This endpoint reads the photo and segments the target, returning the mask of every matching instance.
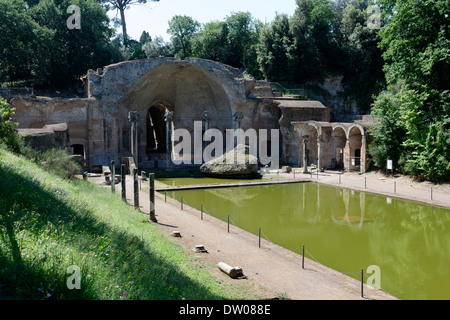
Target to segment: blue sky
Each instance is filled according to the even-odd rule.
[[[226,16],[233,12],[247,11],[251,13],[253,17],[265,22],[271,22],[275,16],[276,12],[281,13],[285,13],[291,16],[294,14],[296,6],[295,0],[224,0],[217,1],[213,0],[162,0],[155,2],[148,0],[147,4],[131,6],[125,13],[128,34],[134,39],[138,40],[143,31],[147,31],[152,37],[161,36],[168,42],[170,39],[166,32],[168,27],[168,22],[174,15],[187,15],[200,22],[204,23],[216,20],[223,21]],[[116,15],[116,11],[111,11],[108,16],[113,17]],[[121,32],[120,28],[117,32]]]

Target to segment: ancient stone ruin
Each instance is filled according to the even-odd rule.
[[[279,129],[280,164],[313,165],[321,169],[365,170],[366,128],[364,123],[330,123],[330,110],[319,101],[303,100],[282,97],[274,92],[268,84],[244,76],[239,70],[217,62],[200,59],[155,58],[155,59],[129,61],[107,66],[102,69],[88,71],[87,78],[86,98],[69,99],[41,97],[12,99],[11,104],[16,110],[13,120],[19,122],[19,131],[34,130],[62,123],[67,124],[68,142],[74,153],[84,156],[88,166],[108,166],[113,159],[119,165],[122,158],[133,157],[139,168],[170,168],[175,166],[171,160],[181,156],[173,153],[173,131],[180,128],[193,132],[194,121],[201,121],[203,131],[213,127],[224,134],[227,129],[267,129],[269,134],[264,142],[269,146],[273,143],[270,129]],[[182,154],[187,157],[194,155]]]

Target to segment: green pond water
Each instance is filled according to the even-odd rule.
[[[289,184],[177,191],[167,193],[178,200],[183,196],[185,203],[200,210],[201,204],[209,214],[226,221],[229,214],[231,224],[257,235],[260,227],[264,238],[295,252],[301,254],[303,244],[307,252],[306,256],[317,260],[322,264],[360,280],[360,270],[367,272],[366,281],[372,271],[368,272],[367,268],[372,265],[379,266],[380,287],[387,292],[401,299],[450,299],[450,210],[372,194],[312,183]]]
[[[192,185],[205,184],[228,183],[235,183],[249,181],[261,181],[261,179],[250,180],[250,179],[245,180],[241,179],[228,179],[216,178],[202,177],[194,178],[196,177],[192,177],[188,178],[158,178],[157,181],[161,182],[170,186],[181,186]]]

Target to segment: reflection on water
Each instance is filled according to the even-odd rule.
[[[223,178],[201,177],[190,177],[188,178],[157,178],[158,181],[170,186],[180,186],[191,185],[206,184],[229,183],[247,182],[252,181],[261,181],[261,179],[236,179],[228,178],[230,179]]]
[[[450,210],[397,199],[387,201],[386,197],[345,189],[310,183],[295,184],[177,191],[169,194],[179,200],[182,196],[189,205],[199,209],[202,203],[207,212],[225,221],[229,215],[232,223],[243,229],[257,234],[260,227],[269,240],[300,254],[302,245],[320,262],[341,272],[357,272],[371,265],[379,265],[381,272],[381,288],[397,297],[404,299],[450,299]]]

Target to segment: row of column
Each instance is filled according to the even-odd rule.
[[[307,147],[309,136],[305,134],[302,138],[302,153],[303,169],[303,173],[308,173],[307,166],[308,162],[307,155],[308,147]],[[323,167],[322,150],[323,145],[325,141],[320,134],[317,139],[317,166],[320,171]],[[366,142],[365,135],[361,135],[361,144],[360,149],[361,153],[360,158],[360,172],[365,172],[365,164],[366,156],[365,158],[366,146]],[[343,161],[344,161],[344,169],[350,170],[351,164],[351,154],[350,156],[351,151],[348,140],[345,144],[343,148],[344,151],[347,147],[348,149],[347,155],[348,153],[347,159],[345,159],[345,151],[344,154]],[[347,163],[347,166],[345,166],[345,163]]]
[[[130,134],[131,142],[131,152],[137,168],[138,166],[138,133],[137,126],[140,116],[138,112],[134,111],[130,111],[128,114],[128,119],[131,124],[131,136]],[[173,152],[172,140],[173,124],[174,114],[172,110],[164,115],[166,124],[166,142],[167,164],[167,169],[171,169],[173,165],[172,161],[172,150]],[[208,111],[204,111],[202,121],[206,132],[209,128],[210,115]],[[237,125],[238,130],[244,117],[241,112],[236,112],[233,117]]]

